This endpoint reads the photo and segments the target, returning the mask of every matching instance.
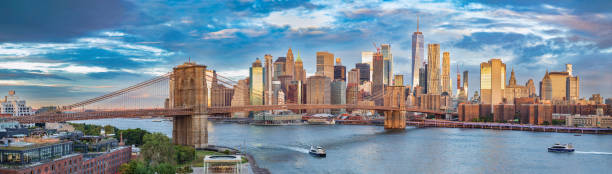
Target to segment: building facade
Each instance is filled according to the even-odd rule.
[[[420,31],[419,33],[418,21],[418,17],[417,20],[417,31],[413,33],[412,38],[412,48],[411,46],[412,52],[412,69],[411,86],[413,89],[417,86],[422,86],[422,84],[420,84],[420,72],[424,57],[424,39],[423,35]]]
[[[307,78],[306,88],[307,92],[306,91],[307,99],[307,104],[331,104],[331,80],[329,77],[321,75],[315,75]],[[330,109],[313,109],[306,111],[309,113],[328,113]]]
[[[341,60],[340,58],[336,58],[336,65],[334,67],[334,80],[341,80],[346,81],[346,67],[341,64]]]
[[[15,95],[15,91],[14,90],[10,90],[7,97],[6,95],[4,99],[4,100],[0,102],[0,114],[5,114],[15,116],[22,116],[33,115],[34,113],[31,107],[27,106],[25,100],[19,99],[19,97]]]
[[[442,94],[441,93],[440,72],[440,45],[438,44],[428,44],[428,52],[427,73],[427,94],[438,95]]]
[[[505,86],[506,86],[505,82],[506,72],[506,64],[502,63],[501,59],[492,59],[487,62],[481,63],[480,72],[481,72],[480,83],[481,87],[480,91],[481,104],[499,104],[503,102]]]
[[[316,55],[316,73],[328,77],[329,79],[333,79],[334,77],[334,54],[327,52],[317,52]]]
[[[390,44],[381,44],[381,52],[383,56],[383,83],[388,86],[394,85],[392,84],[393,74],[393,59],[391,51],[391,47]]]
[[[360,83],[367,82],[365,81],[370,81],[370,64],[366,63],[358,63],[354,66],[359,70],[359,77]]]
[[[446,92],[449,96],[452,96],[453,92],[452,91],[452,83],[450,73],[451,73],[450,66],[450,54],[449,52],[445,52],[443,53],[442,68],[441,82],[442,86],[442,93]]]
[[[249,97],[250,105],[263,105],[263,99],[264,83],[263,68],[259,59],[256,59],[256,60],[252,65],[249,72]]]

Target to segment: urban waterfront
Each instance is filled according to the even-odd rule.
[[[612,137],[608,135],[590,135],[574,136],[574,134],[480,129],[441,128],[418,128],[408,127],[404,130],[396,131],[387,131],[381,126],[332,125],[328,126],[258,126],[243,124],[209,123],[209,143],[239,148],[254,156],[259,166],[269,169],[273,173],[605,173],[612,168]],[[117,118],[95,120],[77,121],[73,122],[101,125],[112,125],[121,129],[140,128],[153,132],[161,132],[171,137],[172,121],[154,122],[150,119],[131,119]],[[545,148],[555,143],[573,143],[576,149],[575,153],[566,154],[548,153]],[[311,144],[324,146],[328,151],[327,158],[315,158],[306,153]]]

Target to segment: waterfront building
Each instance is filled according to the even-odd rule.
[[[393,83],[394,81],[393,86],[404,86],[403,75],[395,75],[394,78]]]
[[[336,79],[331,84],[331,104],[342,105],[346,104],[346,88],[347,86],[345,81],[344,80]],[[332,109],[331,112],[333,114],[338,114],[346,112],[346,110],[344,109]]]
[[[294,56],[292,52],[291,48],[289,48],[286,55],[285,70],[284,75],[290,76],[293,78],[290,80],[293,80],[294,72]]]
[[[553,111],[552,109],[552,105],[546,104],[522,104],[519,111],[520,117],[520,122],[523,124],[541,125],[550,124],[552,123],[552,115]]]
[[[272,101],[272,84],[271,84],[274,79],[274,70],[273,57],[269,54],[265,54],[267,55],[264,55],[265,62],[264,71],[264,90],[265,104],[267,105],[271,105]]]
[[[338,80],[337,79],[341,80],[346,81],[346,67],[341,64],[341,58],[336,58],[336,65],[334,67],[334,80]]]
[[[529,81],[527,82],[525,86],[517,85],[516,83],[516,79],[515,74],[513,69],[512,68],[509,82],[504,91],[504,97],[505,103],[509,104],[514,103],[514,98],[519,98],[530,97],[530,93],[529,95],[530,89],[530,85]]]
[[[419,33],[418,16],[417,19],[417,31],[413,33],[412,38],[412,73],[411,84],[413,89],[417,86],[422,86],[424,85],[420,83],[421,66],[423,62],[424,56],[424,40],[423,35],[420,31]]]
[[[278,77],[285,74],[285,68],[286,58],[284,57],[279,57],[275,60],[274,65],[274,69],[273,67],[274,73],[273,80],[278,80]]]
[[[487,62],[481,63],[480,72],[481,75],[480,80],[481,89],[480,90],[481,104],[499,104],[503,102],[505,86],[506,68],[506,64],[502,63],[501,59],[492,59]]]
[[[383,55],[382,55],[379,50],[374,56],[373,60],[374,68],[374,73],[372,76],[372,96],[380,96],[385,93],[384,92],[384,70]],[[382,98],[376,101],[375,100],[376,105],[382,105]]]
[[[306,81],[306,72],[304,68],[303,67],[303,62],[300,56],[299,49],[298,51],[297,58],[295,62],[294,79],[294,80],[304,82]]]
[[[441,87],[440,78],[440,45],[438,44],[428,44],[428,52],[427,73],[427,94],[439,95],[441,94],[441,90],[440,85]]]
[[[249,105],[249,97],[250,99],[249,90],[249,78],[244,78],[246,79],[239,80],[237,84],[233,86],[234,91],[234,95],[232,97],[231,102],[231,106],[244,106]],[[247,116],[246,112],[233,112],[231,117],[245,117]]]
[[[420,95],[417,95],[417,105],[418,105],[420,109],[434,111],[440,111],[441,103],[441,95],[437,94],[424,94]]]
[[[263,105],[263,91],[264,85],[263,72],[263,68],[261,64],[261,62],[258,57],[250,69],[249,78],[249,97],[250,105]]]
[[[362,58],[361,63],[364,63],[369,65],[369,76],[366,78],[371,79],[372,79],[373,71],[373,60],[374,52],[364,51],[366,52],[362,52]]]
[[[26,101],[21,99],[17,96],[14,94],[16,94],[14,90],[10,90],[8,94],[0,103],[0,114],[7,115],[18,116],[22,116],[33,115],[34,113],[31,107],[26,105]]]
[[[452,96],[453,93],[452,88],[452,83],[450,73],[451,73],[450,68],[450,53],[448,52],[443,52],[442,68],[441,81],[442,88],[441,90],[443,94],[445,92],[449,95],[447,96]]]
[[[393,59],[391,51],[391,47],[390,44],[381,44],[381,52],[383,56],[383,83],[388,86],[394,85],[392,84],[393,74]]]
[[[320,73],[320,74],[329,78],[329,79],[333,79],[334,73],[334,54],[327,52],[317,52],[316,55],[316,73]]]
[[[371,65],[367,63],[357,63],[355,67],[359,70],[359,77],[360,83],[367,82],[365,81],[370,81],[370,69]]]
[[[307,78],[306,88],[307,92],[306,91],[307,99],[307,104],[331,104],[331,78],[323,75],[315,75]],[[330,109],[313,109],[306,111],[311,114],[316,113],[328,113]]]
[[[507,122],[515,119],[515,110],[516,108],[514,104],[500,104],[498,105],[493,105],[493,121],[496,122]]]
[[[588,127],[607,128],[612,128],[612,117],[608,116],[587,115],[570,115],[565,117],[565,120],[566,126],[575,127]]]

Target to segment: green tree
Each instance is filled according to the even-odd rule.
[[[147,174],[154,173],[153,169],[152,169],[146,164],[141,160],[133,160],[128,163],[123,164],[120,168],[120,172],[123,174]]]
[[[543,125],[549,125],[551,124],[547,121],[545,121],[544,120]]]
[[[160,164],[153,167],[155,172],[158,174],[175,174],[176,172],[176,167],[174,165],[166,163],[160,163]]]
[[[143,139],[145,135],[150,134],[148,131],[139,128],[135,129],[119,130],[118,130],[115,135],[115,138],[119,139],[122,133],[125,143],[128,145],[130,145],[135,144],[133,145],[140,146],[144,144],[144,143]]]
[[[169,138],[161,133],[154,133],[145,135],[143,139],[144,143],[141,147],[141,155],[146,162],[150,165],[156,166],[155,165],[163,163],[174,164],[174,147]]]
[[[193,161],[195,158],[195,148],[190,146],[175,145],[174,147],[175,149],[175,159],[178,164],[184,164]]]
[[[117,128],[114,127],[110,125],[107,125],[102,128],[104,129],[106,134],[113,134],[115,133]]]

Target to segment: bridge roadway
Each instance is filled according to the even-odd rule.
[[[191,108],[175,108],[171,109],[155,108],[150,109],[98,110],[90,110],[82,112],[70,112],[70,111],[58,113],[50,112],[28,116],[12,117],[5,119],[11,121],[17,121],[23,123],[61,122],[77,120],[103,119],[106,118],[129,118],[147,116],[165,116],[169,117],[199,114],[203,113],[195,113]],[[220,107],[208,107],[206,114],[219,114],[237,112],[259,111],[276,110],[282,110],[286,109],[293,110],[322,109],[351,109],[368,110],[391,111],[401,111],[426,113],[438,115],[443,115],[447,113],[439,111],[422,110],[416,107],[397,107],[381,106],[359,105],[342,105],[320,104],[287,104],[285,105],[250,105],[242,106]]]

